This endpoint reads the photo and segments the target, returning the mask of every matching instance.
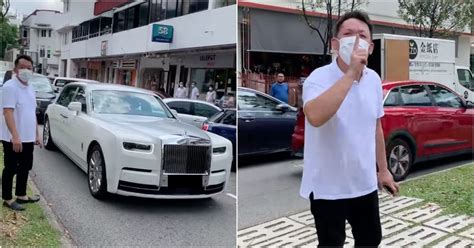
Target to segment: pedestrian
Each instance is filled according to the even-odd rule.
[[[33,152],[35,144],[42,147],[41,139],[37,128],[36,111],[36,101],[34,88],[28,82],[33,76],[32,67],[33,69],[31,56],[21,55],[15,61],[14,76],[3,85],[3,99],[2,103],[3,107],[5,122],[2,126],[2,133],[1,135],[4,153],[4,169],[2,175],[2,197],[4,206],[8,207],[14,210],[20,211],[25,209],[22,204],[35,202],[39,201],[39,196],[27,196],[26,192],[28,175],[33,166]],[[16,200],[14,200],[12,195],[13,179],[16,173]]]
[[[377,73],[367,67],[368,57],[373,51],[372,34],[373,29],[367,14],[359,11],[345,13],[338,21],[332,41],[332,47],[338,51],[338,56],[330,64],[314,70],[304,83],[303,90],[304,111],[307,121],[311,125],[306,125],[305,136],[304,166],[300,195],[310,200],[311,211],[314,217],[319,246],[343,246],[345,239],[345,230],[346,220],[351,224],[356,247],[365,246],[379,246],[382,237],[379,210],[377,188],[386,188],[393,195],[398,195],[399,187],[394,180],[387,167],[383,130],[380,119],[384,114],[381,80]]]
[[[187,93],[187,88],[185,87],[183,82],[179,82],[179,85],[174,95],[175,98],[187,98],[188,92]]]
[[[277,82],[273,83],[270,90],[270,95],[280,100],[285,103],[288,103],[289,88],[288,83],[285,82],[285,77],[283,73],[278,73],[277,78]]]
[[[209,91],[207,92],[206,99],[207,102],[214,104],[216,99],[216,92],[213,87],[214,86],[209,86]]]
[[[196,82],[192,82],[191,93],[190,99],[196,100],[198,99],[200,95],[199,90],[196,85]]]

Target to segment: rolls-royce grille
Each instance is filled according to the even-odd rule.
[[[164,174],[208,174],[209,172],[211,161],[211,147],[209,146],[178,145],[164,145],[163,164],[163,170]]]

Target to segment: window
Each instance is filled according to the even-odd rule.
[[[190,115],[191,113],[191,103],[189,102],[184,102],[176,101],[174,102],[168,102],[167,104],[170,108],[175,110],[179,113],[182,114],[186,114]]]
[[[74,102],[80,102],[82,107],[82,112],[87,113],[87,110],[86,97],[84,89],[81,87],[79,87],[75,99],[74,97]]]
[[[135,25],[135,8],[130,8],[126,10],[125,9],[126,15],[126,17],[125,30],[132,29],[136,27],[138,25]]]
[[[400,95],[404,106],[432,106],[432,103],[425,88],[421,85],[414,85],[412,86],[401,87],[400,90]]]
[[[177,17],[177,7],[178,1],[176,0],[168,0],[167,2],[166,15],[166,19],[170,19],[171,18]]]
[[[198,103],[194,103],[194,115],[206,117],[208,118],[212,116],[218,112],[219,111],[214,108],[205,104]]]
[[[50,58],[51,56],[51,51],[49,48],[47,51],[47,58]]]
[[[445,88],[438,86],[433,85],[429,85],[429,88],[431,92],[437,106],[444,107],[456,108],[460,108],[463,106],[462,101],[459,97]]]
[[[53,30],[48,30],[48,37],[51,37],[52,31]]]
[[[40,57],[43,58],[45,57],[45,48],[43,47],[41,48],[40,49]]]
[[[102,35],[106,34],[111,33],[112,29],[112,18],[104,17],[103,16],[100,20],[100,35]]]
[[[113,28],[114,32],[120,32],[124,30],[125,30],[125,18],[126,16],[125,11],[120,11],[122,12],[115,13],[114,16],[114,23]]]
[[[23,29],[23,38],[27,38],[28,36],[28,31],[25,27],[25,29]]]
[[[65,107],[68,107],[69,104],[72,100],[75,94],[78,87],[76,86],[72,86],[64,89],[59,97],[58,101],[57,101],[59,105],[61,105]]]
[[[392,89],[386,99],[385,98],[384,106],[395,106],[399,105],[399,92],[398,88],[394,88],[396,89]]]
[[[238,94],[238,103],[239,109],[243,110],[260,111],[271,111],[275,110],[275,109],[278,104],[279,103],[275,101],[256,93],[251,91],[241,90]]]
[[[161,14],[161,8],[162,0],[153,0],[151,1],[150,10],[150,22],[156,22],[161,20],[164,19]]]
[[[41,37],[46,37],[47,33],[47,30],[41,30]]]
[[[217,0],[215,6],[216,4],[215,8],[218,8],[232,5],[236,4],[236,0]]]
[[[474,90],[474,81],[470,71],[466,69],[457,69],[458,79],[461,85],[471,90]]]
[[[235,111],[230,111],[228,112],[227,112],[223,119],[222,119],[220,123],[227,125],[231,125],[235,126],[236,124],[236,115]]]
[[[100,18],[96,18],[96,19],[90,21],[90,38],[99,36],[100,32]]]
[[[138,6],[139,12],[138,10],[139,15],[138,13],[139,18],[138,25],[140,27],[148,24],[149,10],[149,5],[147,1],[146,3],[141,4]]]

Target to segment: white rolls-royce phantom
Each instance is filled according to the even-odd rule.
[[[223,192],[229,178],[232,160],[232,143],[226,139],[179,121],[176,114],[163,103],[160,98],[150,91],[126,86],[97,83],[85,83],[75,82],[67,85],[53,104],[49,105],[46,111],[43,134],[43,141],[46,148],[50,150],[58,148],[83,170],[87,173],[90,192],[95,198],[102,199],[109,193],[150,198],[207,198]]]

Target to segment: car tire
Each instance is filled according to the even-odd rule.
[[[387,162],[388,168],[392,175],[395,181],[399,181],[404,180],[409,173],[413,163],[413,155],[412,150],[408,143],[405,140],[398,138],[390,141],[388,145],[386,150],[387,156]]]
[[[51,136],[51,129],[49,119],[46,117],[45,117],[43,129],[43,143],[44,147],[48,150],[55,150],[56,148]]]
[[[95,144],[90,151],[88,155],[88,168],[87,172],[88,176],[88,184],[91,195],[95,198],[101,200],[106,199],[107,195],[108,195],[107,188],[106,170],[106,166],[103,154],[101,147],[97,144]]]

